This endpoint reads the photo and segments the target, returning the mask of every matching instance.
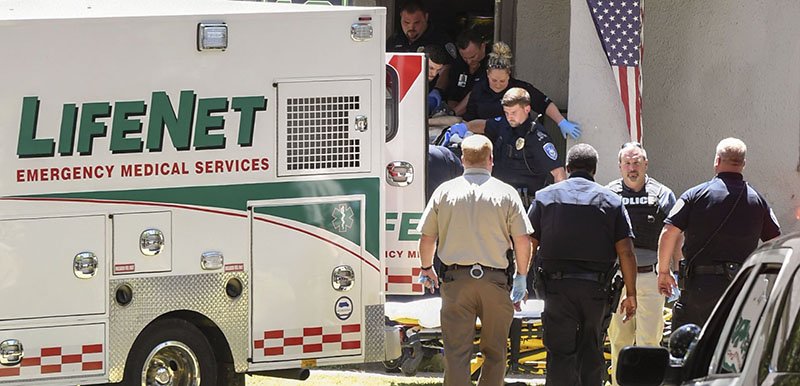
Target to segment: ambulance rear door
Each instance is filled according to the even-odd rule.
[[[417,224],[426,203],[425,198],[428,135],[426,111],[427,95],[427,62],[424,54],[410,53],[386,53],[386,148],[384,152],[386,195],[386,246],[385,250],[386,272],[386,294],[394,295],[422,294],[422,286],[415,281],[419,274],[420,260],[417,249],[419,235],[416,231]]]

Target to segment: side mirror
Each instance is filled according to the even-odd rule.
[[[694,324],[688,324],[682,326],[670,334],[669,345],[669,352],[674,358],[681,359],[685,358],[688,353],[689,353],[696,343],[701,332],[701,328]]]
[[[619,385],[624,386],[656,386],[661,385],[664,380],[666,370],[669,364],[669,354],[666,349],[659,347],[641,347],[629,346],[622,349],[619,354],[616,372],[616,378]]]

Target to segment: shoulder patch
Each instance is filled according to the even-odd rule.
[[[558,154],[556,148],[550,141],[543,146],[543,149],[546,155],[551,159],[555,161],[558,157]]]
[[[682,198],[677,200],[677,201],[670,212],[669,211],[668,217],[671,217],[675,215],[682,210],[685,205],[685,202],[683,198]]]
[[[500,121],[501,121],[503,117],[501,116],[497,116],[499,117],[495,117],[494,120],[499,122]]]

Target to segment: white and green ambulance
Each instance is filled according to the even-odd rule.
[[[0,80],[0,231],[0,385],[81,385],[122,382],[128,385],[243,385],[245,372],[302,378],[314,366],[381,361],[400,356],[399,333],[385,326],[384,307],[389,260],[395,259],[384,241],[390,218],[405,241],[403,268],[418,267],[411,254],[413,214],[386,211],[386,197],[404,197],[400,189],[413,187],[416,212],[424,202],[424,177],[412,182],[407,162],[424,172],[424,133],[420,133],[414,159],[388,153],[386,107],[385,9],[204,0],[24,0],[0,0],[0,31],[4,42]],[[412,54],[422,79],[388,86],[424,91],[424,60]]]

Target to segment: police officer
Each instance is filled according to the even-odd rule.
[[[766,201],[756,190],[744,181],[742,173],[745,166],[746,146],[743,141],[735,138],[725,138],[717,146],[714,160],[715,178],[690,189],[683,193],[668,216],[659,240],[658,261],[658,276],[659,290],[669,297],[676,283],[670,270],[670,259],[678,245],[681,232],[685,235],[680,276],[684,282],[680,297],[674,307],[672,318],[673,331],[685,324],[692,323],[702,326],[743,262],[756,247],[759,239],[766,241],[781,235],[778,222]]]
[[[664,220],[676,201],[672,190],[647,175],[648,165],[647,153],[639,142],[629,142],[623,144],[618,154],[619,166],[622,177],[611,182],[606,187],[621,196],[623,204],[628,212],[635,236],[633,241],[638,264],[636,281],[637,291],[637,311],[634,319],[628,323],[623,323],[620,314],[613,313],[608,332],[611,345],[611,367],[612,383],[616,385],[615,371],[619,352],[622,348],[630,345],[647,346],[659,346],[662,339],[664,323],[663,314],[664,296],[659,293],[655,266],[657,262],[658,238],[664,225]]]
[[[420,278],[428,289],[438,286],[438,275],[431,265],[438,238],[438,252],[443,264],[447,265],[441,288],[442,305],[441,322],[445,355],[445,368],[444,385],[461,386],[471,384],[469,363],[472,356],[476,317],[480,317],[481,323],[480,349],[485,359],[478,385],[502,385],[505,372],[507,337],[515,308],[525,295],[525,281],[531,254],[529,235],[532,231],[519,197],[512,187],[490,176],[492,168],[492,144],[486,137],[475,135],[465,139],[462,144],[462,161],[465,168],[464,176],[446,182],[438,187],[426,207],[418,226],[420,232],[419,249],[422,264]],[[516,273],[510,295],[506,270],[509,263],[505,255],[512,241],[516,259]]]
[[[461,33],[456,40],[456,45],[459,55],[455,60],[449,70],[449,77],[445,97],[448,104],[453,110],[457,116],[461,116],[465,113],[469,95],[475,84],[479,83],[486,75],[488,56],[486,50],[487,46],[483,36],[473,29],[468,29]]]
[[[567,178],[563,165],[558,160],[558,153],[551,139],[542,126],[535,122],[530,116],[530,96],[527,91],[521,88],[511,88],[504,94],[502,102],[505,117],[498,117],[486,122],[485,128],[471,127],[476,133],[482,133],[491,139],[494,145],[494,156],[495,166],[493,170],[493,176],[511,185],[519,191],[527,208],[536,191],[546,186],[548,175],[552,175],[556,183]],[[466,125],[460,124],[451,126],[450,131],[463,137],[467,131]]]
[[[545,304],[542,320],[544,333],[543,338],[547,353],[546,384],[551,385],[598,385],[604,380],[605,368],[602,346],[604,333],[603,321],[609,309],[610,280],[616,271],[616,261],[618,256],[626,290],[626,296],[619,307],[626,321],[633,317],[636,311],[636,257],[633,252],[632,233],[627,213],[619,196],[593,180],[598,158],[596,150],[588,144],[577,144],[567,152],[567,168],[571,176],[565,181],[551,185],[539,191],[528,213],[534,231],[532,235],[532,248],[540,247],[536,259],[542,259],[540,276],[544,278]]]
[[[512,55],[510,47],[505,42],[496,42],[488,58],[486,77],[474,85],[469,97],[463,119],[467,121],[478,121],[470,123],[470,127],[479,124],[485,124],[484,120],[503,115],[502,98],[509,89],[516,87],[525,89],[530,94],[532,110],[540,114],[545,114],[558,124],[564,138],[568,135],[575,139],[580,136],[580,125],[566,120],[560,112],[558,106],[546,95],[529,83],[512,77],[511,73],[512,63]]]
[[[436,45],[446,48],[448,44],[452,46],[445,34],[434,28],[429,22],[429,13],[420,0],[409,0],[400,5],[400,21],[401,31],[399,31],[387,39],[386,48],[386,52],[422,52],[427,45]],[[453,46],[453,54],[455,54],[455,50]]]

